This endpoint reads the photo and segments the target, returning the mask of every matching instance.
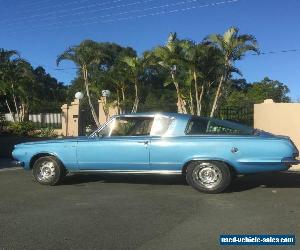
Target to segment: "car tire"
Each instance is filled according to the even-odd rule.
[[[231,176],[231,172],[229,168],[225,163],[216,161],[196,161],[190,163],[187,168],[186,175],[186,179],[188,184],[197,190],[201,192],[208,193],[220,193],[226,189],[230,185],[232,177]]]
[[[41,184],[46,185],[50,185],[52,186],[58,184],[63,178],[66,174],[65,168],[64,168],[62,164],[56,157],[52,156],[45,156],[39,158],[35,161],[32,169],[32,173],[34,180]]]

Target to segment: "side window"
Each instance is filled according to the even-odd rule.
[[[242,132],[237,129],[230,127],[226,126],[223,124],[219,124],[215,122],[211,121],[209,121],[206,133],[209,134],[242,134],[240,133]]]
[[[151,135],[154,136],[161,136],[165,134],[170,126],[173,120],[173,119],[168,117],[162,116],[156,116],[154,120],[153,125],[151,131]]]
[[[99,135],[104,136],[145,136],[150,135],[150,133],[154,117],[118,117],[113,120],[105,127],[100,131],[98,133]]]
[[[200,118],[196,117],[198,118],[192,118],[188,124],[186,130],[186,134],[191,135],[211,134],[232,135],[247,135],[251,134],[253,130],[250,128],[246,126],[240,125],[232,122],[214,119],[206,118]]]
[[[208,120],[199,118],[192,118],[188,124],[186,131],[186,134],[190,135],[205,134],[207,133]]]

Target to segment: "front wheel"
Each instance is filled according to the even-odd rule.
[[[229,185],[231,181],[231,173],[229,167],[225,163],[214,161],[196,161],[198,162],[193,162],[189,164],[187,168],[186,179],[189,185],[201,192],[208,193],[219,193],[225,190]]]
[[[46,185],[55,185],[61,181],[65,174],[65,170],[61,163],[54,157],[52,156],[44,156],[46,157],[41,157],[36,160],[33,166],[32,173],[35,180],[41,184]]]

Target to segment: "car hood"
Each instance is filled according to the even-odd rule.
[[[76,142],[81,140],[85,140],[89,138],[85,136],[80,136],[82,137],[75,137],[63,138],[48,140],[35,141],[22,143],[14,145],[16,146],[14,147],[20,147],[24,146],[37,145],[44,144],[59,143]]]

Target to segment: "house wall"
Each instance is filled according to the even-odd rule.
[[[263,103],[254,105],[254,127],[260,129],[270,132],[274,134],[282,135],[286,135],[290,137],[300,151],[300,103],[274,103],[272,99],[267,99]]]

